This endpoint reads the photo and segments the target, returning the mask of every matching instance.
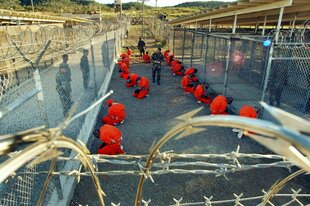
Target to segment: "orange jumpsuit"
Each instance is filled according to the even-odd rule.
[[[100,129],[100,138],[103,142],[104,144],[99,148],[98,153],[101,154],[114,155],[119,154],[123,154],[125,153],[123,149],[122,150],[121,141],[122,135],[120,130],[113,126],[105,124]]]
[[[189,75],[185,75],[182,80],[181,82],[184,89],[184,92],[186,93],[190,92],[188,93],[194,93],[195,89],[195,87],[191,85],[191,80]]]
[[[220,95],[216,97],[215,97],[212,102],[211,101],[210,108],[211,114],[217,115],[222,114],[228,114],[227,110],[226,112],[227,106],[227,98],[225,96],[221,95]]]
[[[174,58],[174,55],[171,55],[166,58],[166,62],[169,66],[171,64]]]
[[[144,54],[143,57],[143,63],[151,63],[151,59],[149,55],[148,54]]]
[[[170,50],[166,50],[164,53],[164,57],[166,60],[169,56]]]
[[[107,116],[103,117],[102,120],[105,124],[113,125],[117,125],[124,121],[125,117],[126,117],[125,106],[123,104],[119,103],[114,103],[109,107]]]
[[[140,77],[138,75],[134,73],[130,73],[129,76],[129,78],[126,84],[126,87],[134,87],[137,83],[137,79]]]
[[[120,56],[122,59],[126,57],[130,57],[125,53],[122,53]]]
[[[210,104],[211,103],[211,99],[208,95],[207,97],[205,93],[204,85],[198,85],[195,90],[194,95],[194,96],[196,99],[196,100],[206,104]]]
[[[200,80],[194,75],[197,71],[195,68],[191,67],[187,69],[186,69],[184,73],[186,75],[191,75],[191,81],[193,82],[197,82]]]
[[[173,65],[172,70],[172,71],[174,75],[183,76],[184,74],[182,70],[183,68],[182,64],[177,63]]]
[[[252,107],[248,105],[244,105],[240,110],[240,116],[252,118],[257,118],[257,113],[255,109],[255,108]]]
[[[124,79],[127,79],[130,72],[128,66],[124,63],[120,66],[121,74],[120,72],[120,77]]]
[[[132,53],[130,49],[127,49],[126,52],[128,56],[131,56]]]
[[[149,93],[150,83],[149,85],[149,80],[145,77],[141,77],[141,78],[138,84],[139,88],[139,89],[136,90],[133,94],[133,96],[139,99],[141,99],[145,98],[145,96]]]

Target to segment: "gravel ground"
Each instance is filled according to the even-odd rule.
[[[124,86],[125,81],[119,78],[117,69],[113,75],[110,86],[114,91],[112,98],[125,104],[127,112],[127,118],[124,124],[119,126],[123,134],[123,144],[127,154],[147,154],[154,141],[158,140],[170,129],[179,122],[173,118],[195,109],[201,106],[194,99],[192,95],[184,95],[180,84],[181,78],[172,76],[168,67],[164,66],[162,70],[162,78],[161,85],[151,84],[151,90],[149,98],[138,100],[132,97],[133,89],[129,89]],[[234,198],[233,193],[239,194],[243,193],[245,197],[256,195],[261,195],[261,189],[267,190],[275,181],[288,175],[288,171],[284,169],[259,169],[231,174],[228,175],[229,181],[222,177],[215,177],[212,175],[179,175],[171,174],[158,176],[154,176],[155,183],[147,180],[144,186],[143,195],[144,200],[152,199],[151,205],[166,205],[173,204],[173,198],[179,199],[183,196],[183,202],[189,202],[204,201],[203,196],[209,197],[213,195],[215,200],[230,199]],[[271,153],[259,145],[248,138],[238,139],[236,136],[229,128],[223,128],[209,127],[206,132],[193,135],[188,138],[176,141],[170,141],[163,147],[161,151],[173,150],[179,153],[224,153],[234,151],[239,144],[241,148],[240,152],[249,153]],[[133,205],[138,182],[138,176],[130,176],[122,175],[120,176],[100,176],[101,184],[106,194],[106,205],[110,205],[111,202],[118,203],[122,205]],[[90,178],[82,178],[76,189],[71,205],[98,205],[96,194]],[[291,182],[283,191],[289,192],[290,188],[298,189],[302,188],[305,193],[310,192],[309,177],[303,176]],[[139,64],[135,64],[130,67],[131,71],[137,73],[141,76],[145,76],[151,79],[151,65]],[[122,167],[105,164],[100,166],[100,171],[115,170],[128,170],[130,167]],[[91,143],[89,147],[92,153],[96,153],[100,143],[97,139],[92,139]],[[101,126],[101,118],[106,112],[106,107],[104,106],[98,118],[97,128]],[[209,109],[207,105],[198,115],[209,115]],[[248,202],[244,205],[255,205],[259,202]],[[304,199],[303,203],[310,203],[309,199]],[[274,201],[276,205],[281,203]]]

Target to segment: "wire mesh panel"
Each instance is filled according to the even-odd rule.
[[[196,32],[193,34],[195,38],[193,39],[195,40],[192,48],[192,53],[193,53],[191,61],[191,65],[198,70],[197,75],[202,79],[200,80],[205,81],[206,77],[206,71],[205,66],[206,68],[206,61],[205,63],[206,57],[206,52],[205,54],[206,48],[206,37],[204,33],[196,33]]]
[[[308,45],[297,45],[279,44],[281,45],[276,45],[274,49],[273,58],[270,70],[270,74],[267,89],[267,95],[266,102],[272,105],[283,109],[290,112],[309,119],[310,117],[309,113],[310,111],[310,69],[310,51]]]
[[[174,53],[176,57],[180,58],[182,55],[182,51],[184,39],[184,30],[182,29],[175,29],[174,31],[173,48],[173,53]]]
[[[106,74],[113,68],[117,54],[121,47],[121,42],[126,30],[121,26],[127,26],[127,21],[123,19],[108,26],[103,22],[94,24],[73,25],[53,25],[13,27],[11,28],[1,27],[0,36],[2,41],[0,47],[0,134],[9,134],[43,125],[50,127],[57,127],[63,123],[70,112],[77,113],[89,107],[96,99],[98,94],[103,95],[102,86],[106,87]],[[47,174],[34,177],[31,173],[35,173],[37,167],[21,167],[20,172],[29,174],[22,177],[13,178],[6,184],[0,185],[0,205],[35,205]],[[94,124],[99,108],[87,115],[76,120],[64,130],[63,134],[75,140],[78,138],[86,142]],[[65,181],[58,177],[53,177],[44,198],[43,205],[47,205],[54,194],[55,187],[58,198],[62,199],[62,187]],[[68,170],[77,169],[78,164],[68,164],[60,163],[56,166],[58,170]],[[70,149],[64,149],[63,154],[68,157],[74,155]],[[48,170],[49,162],[38,165],[39,169]],[[7,159],[1,157],[1,162]]]
[[[220,93],[223,91],[223,87],[224,83],[225,75],[226,62],[228,49],[228,44],[229,40],[226,38],[209,35],[207,36],[206,45],[206,78],[207,82],[211,85],[214,90]]]
[[[263,46],[262,42],[257,41],[253,40],[248,40],[233,38],[231,38],[230,43],[230,56],[228,69],[227,90],[227,95],[232,96],[237,100],[257,101],[256,102],[260,101],[262,95],[262,91],[267,60],[266,57],[268,57],[269,52],[269,48]]]

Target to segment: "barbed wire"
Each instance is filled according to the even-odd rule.
[[[52,43],[49,49],[50,53],[62,50],[65,52],[72,49],[74,47],[78,47],[83,45],[91,39],[99,36],[109,31],[116,30],[129,21],[129,17],[123,16],[121,18],[114,21],[109,21],[105,20],[100,22],[92,22],[75,25],[71,26],[71,25],[58,26],[54,25],[35,25],[36,29],[31,29],[29,25],[25,25],[15,26],[14,29],[18,31],[11,32],[9,31],[11,27],[4,25],[0,25],[0,29],[4,38],[2,40],[2,44],[0,47],[0,61],[4,61],[9,60],[16,59],[20,58],[12,43],[13,40],[21,48],[24,54],[29,55],[33,54],[34,55],[39,51],[42,45],[48,40],[52,40]]]
[[[180,199],[172,198],[175,203],[175,204],[169,206],[187,206],[202,205],[209,206],[221,204],[226,203],[234,203],[234,206],[243,205],[241,202],[249,201],[254,200],[260,200],[264,198],[266,194],[266,190],[262,190],[263,195],[248,197],[243,197],[243,192],[239,195],[235,194],[233,194],[235,198],[234,199],[222,200],[214,200],[213,196],[209,197],[204,196],[204,201],[202,202],[182,203],[183,199],[182,196]],[[310,194],[305,194],[299,193],[303,190],[299,189],[297,190],[291,189],[292,193],[288,194],[275,194],[274,197],[291,197],[291,199],[286,203],[280,205],[285,206],[286,206],[291,204],[295,202],[299,204],[300,206],[304,206],[304,204],[299,200],[296,198],[303,197],[310,197]],[[269,200],[268,204],[274,206],[274,204],[270,201]]]

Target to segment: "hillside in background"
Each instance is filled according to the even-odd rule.
[[[127,3],[123,3],[122,5],[122,9],[125,10],[142,10],[142,3],[136,2],[131,2]],[[144,5],[144,9],[150,9],[153,7],[146,5]],[[106,4],[106,6],[111,7],[109,8],[114,8],[114,4]]]
[[[115,15],[114,10],[114,4],[100,4],[94,1],[78,0],[33,0],[35,9],[36,13],[37,12],[57,14],[65,13],[82,14],[92,14],[102,12],[103,17]],[[144,10],[145,17],[166,16],[168,20],[172,19],[177,18],[206,9],[222,6],[228,2],[210,1],[207,2],[191,2],[183,3],[173,7],[159,7],[157,8],[146,5],[144,5],[145,12]],[[0,9],[8,9],[18,11],[32,11],[31,0],[0,0]],[[142,3],[136,2],[131,2],[129,3],[123,3],[123,7],[124,13],[130,16],[137,17],[142,17]]]
[[[211,9],[213,8],[222,6],[227,4],[230,2],[215,1],[211,1],[205,2],[202,1],[198,2],[187,2],[179,4],[173,7],[198,7],[206,9]]]

